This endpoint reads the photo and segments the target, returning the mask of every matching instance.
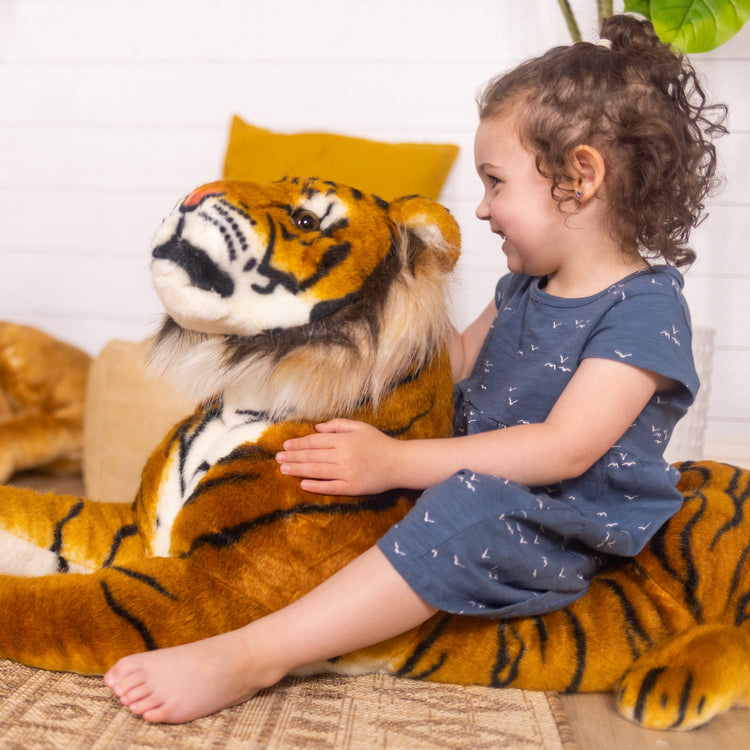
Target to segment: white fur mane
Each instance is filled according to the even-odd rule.
[[[448,313],[448,275],[434,256],[417,263],[415,275],[406,267],[407,241],[405,232],[400,243],[401,268],[392,280],[381,309],[377,311],[378,333],[374,339],[367,320],[344,323],[344,332],[351,343],[322,342],[313,338],[283,354],[252,352],[237,362],[232,361],[232,350],[224,336],[187,331],[175,325],[163,335],[155,337],[150,364],[157,371],[168,376],[198,400],[205,401],[218,394],[231,392],[233,402],[266,414],[271,420],[294,419],[317,421],[351,414],[367,400],[375,407],[389,390],[445,350],[452,329]],[[425,252],[441,253],[433,247]]]

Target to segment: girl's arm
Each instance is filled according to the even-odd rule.
[[[583,361],[546,419],[543,423],[513,426],[496,431],[446,439],[400,441],[386,436],[370,425],[348,420],[335,420],[317,426],[318,433],[286,442],[283,451],[277,455],[283,473],[303,478],[302,487],[311,492],[354,495],[375,493],[398,487],[424,489],[447,478],[460,469],[504,477],[528,486],[538,486],[581,475],[617,442],[657,390],[664,390],[671,385],[670,381],[650,371],[610,360],[589,358]]]
[[[470,375],[481,348],[497,312],[494,301],[491,301],[475,321],[467,327],[461,335],[455,328],[450,347],[450,353],[452,373],[454,384],[464,379]]]

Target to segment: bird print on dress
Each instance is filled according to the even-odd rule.
[[[463,470],[428,493],[443,502],[427,503],[415,519],[422,530],[403,540],[395,553],[399,560],[417,560],[435,570],[429,580],[443,580],[452,605],[438,608],[490,616],[510,605],[502,599],[510,591],[514,617],[523,612],[526,600],[533,611],[551,590],[560,596],[585,589],[592,568],[611,555],[627,555],[663,523],[665,511],[651,501],[674,490],[675,470],[660,458],[672,432],[676,391],[654,397],[621,437],[586,474],[548,487],[528,488],[506,479]],[[659,267],[638,273],[589,298],[564,300],[545,293],[538,280],[509,276],[498,285],[496,316],[471,376],[457,386],[455,435],[472,434],[543,421],[585,357],[597,357],[657,371],[668,362],[670,377],[686,385],[682,395],[688,405],[697,389],[691,352],[689,323],[680,292],[679,273],[673,269]],[[480,578],[490,589],[472,588]],[[583,568],[576,556],[588,561]]]

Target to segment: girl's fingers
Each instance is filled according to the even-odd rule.
[[[298,452],[316,450],[325,450],[333,447],[332,437],[329,435],[317,433],[300,438],[296,438],[288,440],[283,443],[283,449],[286,451],[293,451]]]
[[[283,447],[286,451],[295,451],[309,449],[321,450],[336,447],[335,434],[353,432],[359,429],[376,429],[369,425],[348,419],[338,418],[324,423],[320,423],[315,426],[316,432],[299,438],[290,439],[284,442]]]
[[[303,477],[311,479],[328,480],[335,479],[337,474],[335,466],[330,464],[310,463],[288,463],[282,462],[280,466],[280,470],[282,474],[293,476]]]
[[[320,423],[315,425],[315,429],[319,433],[348,432],[353,430],[355,426],[360,423],[355,421],[343,418],[336,418],[326,422]]]
[[[328,450],[321,449],[315,450],[287,450],[277,453],[275,457],[277,462],[283,464],[288,464],[292,463],[297,464],[313,465],[322,464],[329,464],[333,463],[333,457]]]

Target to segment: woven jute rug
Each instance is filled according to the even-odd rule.
[[[151,725],[122,708],[99,678],[38,670],[0,659],[0,749],[5,750],[139,750],[173,748],[181,750],[262,750],[397,750],[511,748],[515,750],[575,750],[563,708],[555,695],[514,690],[441,685],[377,675],[348,678],[328,675],[310,678],[288,678],[245,704],[184,725]]]

